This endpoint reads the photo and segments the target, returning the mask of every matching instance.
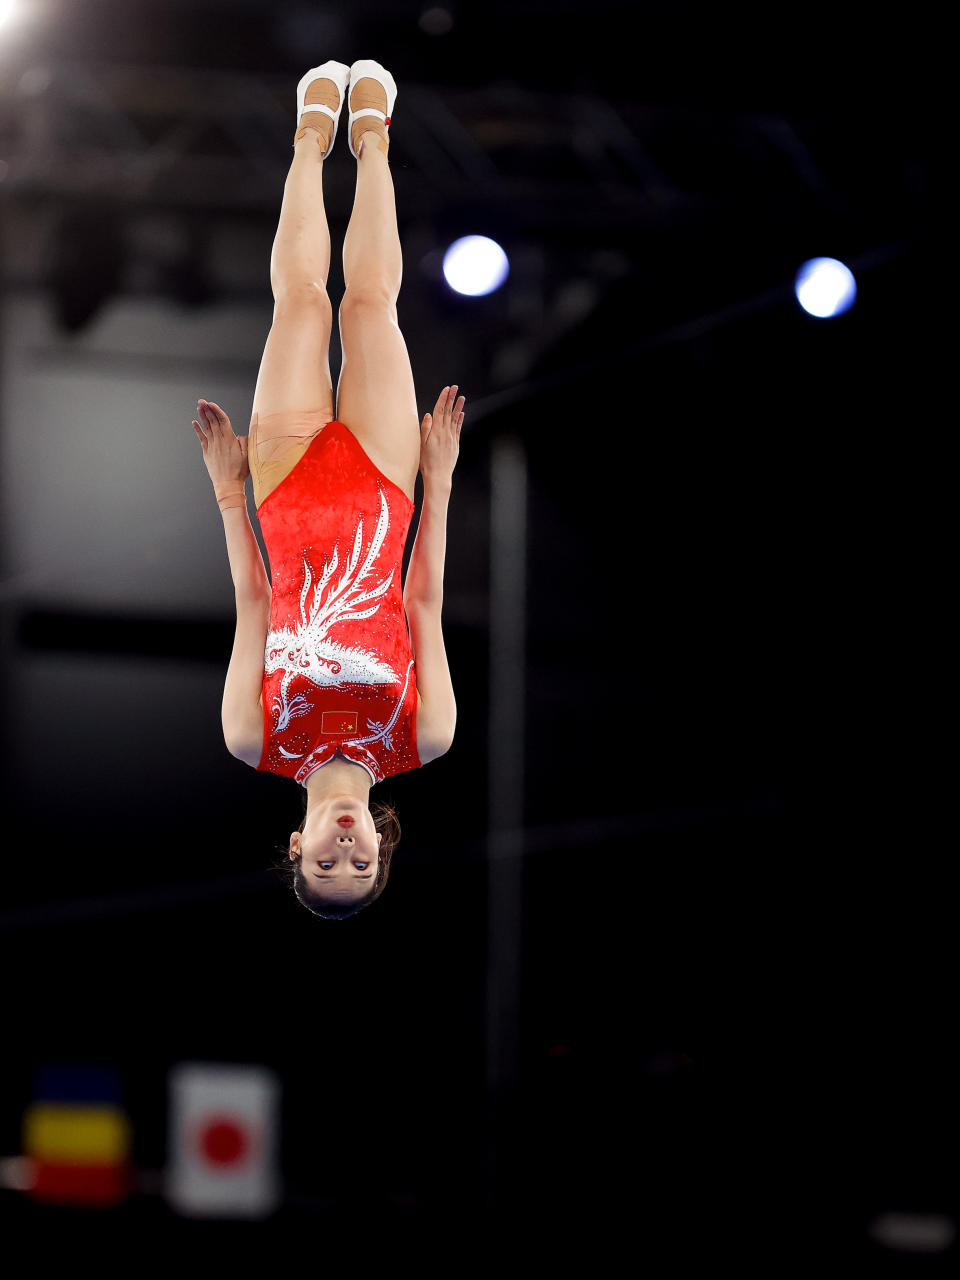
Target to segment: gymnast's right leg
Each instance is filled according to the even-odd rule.
[[[334,122],[327,114],[305,112],[300,118],[271,255],[270,278],[274,301],[273,321],[264,349],[253,399],[251,433],[265,440],[276,431],[282,439],[284,415],[311,415],[321,425],[333,418],[333,398],[329,356],[332,310],[326,287],[330,262],[331,246],[323,198],[323,164]],[[322,102],[336,110],[339,104],[339,89],[333,81],[321,78],[308,85],[305,104]],[[263,449],[269,453],[269,441]]]

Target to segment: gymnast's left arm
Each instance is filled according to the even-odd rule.
[[[421,427],[420,469],[424,494],[420,520],[404,587],[404,599],[416,664],[418,696],[417,729],[418,754],[423,763],[449,750],[455,732],[456,706],[441,625],[447,515],[452,487],[452,474],[458,455],[465,397],[454,402],[457,385],[443,389],[432,414],[425,415]]]

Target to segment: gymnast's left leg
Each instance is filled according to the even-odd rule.
[[[261,416],[309,410],[332,410],[332,387],[328,349],[333,310],[326,290],[331,248],[323,196],[323,165],[333,126],[331,118],[319,112],[305,112],[297,131],[270,260],[270,281],[274,299],[273,322],[264,351],[254,393],[253,410]],[[339,100],[339,88],[330,79],[316,79],[307,89],[306,104],[320,102],[335,108]]]

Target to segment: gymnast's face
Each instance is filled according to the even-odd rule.
[[[329,797],[312,807],[302,832],[291,832],[290,858],[301,857],[301,871],[312,893],[326,900],[348,902],[368,895],[376,880],[381,836],[375,829],[373,817],[367,805],[349,795]]]

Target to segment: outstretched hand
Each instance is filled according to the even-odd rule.
[[[420,470],[425,484],[437,480],[449,483],[458,458],[460,434],[464,418],[463,407],[466,399],[462,395],[455,401],[458,385],[454,384],[442,390],[435,405],[434,414],[425,413],[421,426]]]
[[[202,446],[204,460],[211,482],[215,485],[227,481],[236,480],[243,481],[250,472],[247,453],[248,437],[235,435],[227,415],[216,403],[198,400],[198,416],[200,421],[194,420],[192,424]]]

